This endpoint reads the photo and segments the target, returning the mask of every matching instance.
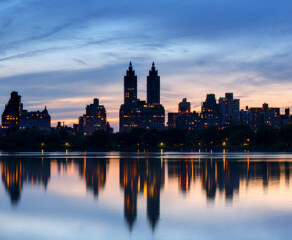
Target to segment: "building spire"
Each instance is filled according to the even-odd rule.
[[[43,111],[44,114],[48,114],[48,111],[46,105]]]
[[[130,71],[128,72],[132,72],[133,71],[132,62],[130,61],[128,70]]]
[[[155,64],[153,60],[151,71],[152,71],[152,72],[156,70],[155,68]]]

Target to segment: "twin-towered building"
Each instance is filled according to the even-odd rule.
[[[138,99],[137,94],[137,77],[130,61],[129,67],[124,78],[124,104],[121,105],[119,114],[120,124],[120,132],[128,132],[132,129],[137,127],[141,128],[150,129],[157,128],[155,129],[160,129],[164,128],[165,124],[165,112],[164,108],[160,103],[160,78],[153,62],[152,67],[147,78],[147,102],[142,100]]]
[[[161,129],[165,127],[165,112],[164,108],[160,103],[160,78],[153,62],[152,67],[147,78],[147,102],[138,99],[137,92],[137,78],[131,62],[124,78],[124,104],[121,105],[120,110],[120,132],[127,132],[136,127],[148,129],[156,128]],[[83,135],[91,135],[97,130],[112,132],[113,130],[107,121],[107,117],[105,107],[99,104],[99,100],[94,98],[93,104],[88,105],[86,108],[86,114],[85,114],[79,118],[79,124],[77,132]]]

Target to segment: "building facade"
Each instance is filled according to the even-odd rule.
[[[93,104],[87,105],[86,110],[86,114],[82,115],[84,116],[79,117],[79,127],[78,131],[83,135],[89,135],[93,134],[96,130],[100,130],[107,131],[107,122],[106,111],[104,106],[99,104],[99,100],[95,98],[93,101]]]
[[[264,103],[262,107],[263,108],[250,108],[250,110],[252,114],[252,126],[253,130],[257,130],[259,126],[263,125],[267,125],[275,127],[281,127],[281,121],[280,112],[280,108],[270,108],[267,103]]]
[[[30,112],[23,109],[23,105],[21,102],[21,96],[17,94],[19,93],[15,91],[11,93],[11,97],[6,105],[2,115],[2,135],[7,135],[8,133],[16,131],[20,129],[21,130],[28,128],[37,128],[41,130],[45,130],[50,131],[51,123],[51,118],[46,108],[42,111],[34,111]]]
[[[33,128],[37,128],[41,130],[45,130],[50,131],[51,125],[51,118],[49,114],[48,115],[48,111],[45,106],[45,109],[42,111],[32,111],[30,112],[26,110],[22,110],[21,113],[21,115],[19,119],[19,129]]]
[[[282,126],[291,125],[292,123],[292,115],[290,113],[290,109],[288,108],[285,109],[285,114],[283,115],[281,115],[281,124]]]
[[[183,98],[182,102],[179,103],[178,108],[178,113],[182,114],[186,113],[190,113],[191,109],[191,103],[189,102],[187,102],[187,98]]]
[[[2,134],[5,135],[10,132],[12,132],[18,130],[19,126],[19,117],[22,110],[21,97],[17,92],[13,91],[11,94],[11,96],[8,102],[5,106],[5,108],[2,115]]]
[[[246,110],[242,110],[234,112],[231,123],[232,126],[241,125],[247,125],[252,128],[253,120],[252,112],[246,106]],[[230,126],[226,124],[225,124],[225,126]]]
[[[201,119],[201,123],[204,128],[211,127],[216,127],[220,128],[222,125],[222,112],[220,106],[216,101],[215,94],[207,94],[207,96],[205,102],[202,103],[201,108],[201,115],[200,113]]]
[[[234,125],[235,119],[234,119],[237,113],[239,112],[240,108],[240,100],[238,99],[234,99],[233,97],[233,93],[226,93],[224,98],[219,98],[219,105],[221,109],[222,122],[222,126],[224,127],[228,127]]]
[[[201,127],[201,123],[199,114],[195,112],[191,112],[191,103],[187,102],[187,98],[183,98],[182,103],[181,101],[178,105],[178,113],[168,113],[168,127],[171,128],[178,128],[192,130],[197,129]]]

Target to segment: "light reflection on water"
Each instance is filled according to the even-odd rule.
[[[283,153],[274,154],[258,153],[135,153],[69,153],[65,155],[61,153],[19,153],[11,154],[1,153],[0,158],[2,181],[0,188],[0,239],[199,239],[286,239],[291,236],[292,210],[292,190],[290,177],[292,170],[292,155]]]

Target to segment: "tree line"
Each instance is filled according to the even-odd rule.
[[[236,126],[223,129],[212,127],[205,129],[196,130],[178,129],[171,129],[159,130],[155,129],[149,130],[138,128],[133,129],[131,132],[125,132],[111,133],[103,131],[96,131],[90,136],[75,135],[68,133],[65,129],[58,132],[51,132],[39,130],[34,128],[16,131],[0,138],[0,148],[3,150],[59,150],[63,149],[82,150],[88,150],[86,151],[97,150],[107,151],[114,150],[120,151],[127,150],[138,150],[153,151],[161,149],[169,150],[214,149],[220,149],[224,148],[237,150],[246,149],[254,150],[258,149],[275,150],[288,150],[292,149],[292,125],[285,126],[280,129],[265,125],[261,126],[255,133],[250,127],[243,125]]]

